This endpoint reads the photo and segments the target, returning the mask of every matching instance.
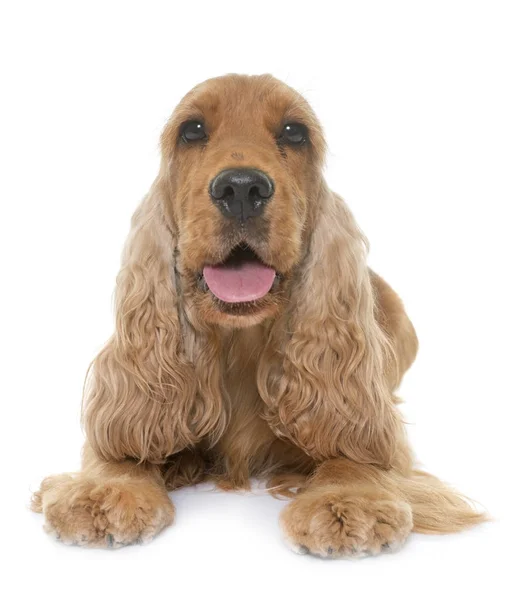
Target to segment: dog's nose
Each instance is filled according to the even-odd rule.
[[[262,171],[250,168],[243,168],[239,169],[228,169],[221,172],[213,179],[209,187],[210,196],[214,202],[225,216],[239,219],[243,221],[251,217],[259,216],[263,212],[264,208],[274,191],[273,181]]]

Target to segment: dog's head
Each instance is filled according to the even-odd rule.
[[[162,177],[168,190],[166,207],[177,242],[179,268],[185,294],[190,294],[203,320],[238,327],[254,324],[276,313],[286,302],[291,279],[305,252],[315,216],[321,184],[321,167],[324,155],[324,142],[320,125],[308,104],[296,91],[270,76],[249,76],[230,75],[206,81],[187,94],[175,110],[162,136]]]

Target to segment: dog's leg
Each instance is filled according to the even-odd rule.
[[[33,495],[32,510],[45,514],[45,530],[65,543],[98,547],[119,547],[127,544],[149,541],[166,526],[172,523],[174,516],[174,507],[167,494],[159,466],[147,464],[138,464],[133,461],[112,462],[108,463],[99,460],[89,446],[85,446],[82,472],[48,477],[42,482],[40,490]]]
[[[413,527],[413,518],[411,506],[401,495],[387,472],[370,465],[361,465],[343,458],[326,461],[319,466],[309,484],[284,510],[281,516],[281,523],[287,542],[298,553],[310,553],[324,557],[357,557],[379,553],[383,550],[395,550],[403,544]]]

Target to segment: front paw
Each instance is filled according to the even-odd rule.
[[[173,505],[166,492],[148,481],[118,478],[107,481],[96,481],[80,475],[63,475],[48,478],[42,483],[41,490],[35,494],[32,507],[36,511],[45,513],[45,530],[65,543],[96,547],[109,547],[114,548],[133,543],[150,541],[154,536],[173,521],[174,513]]]
[[[289,504],[281,514],[281,525],[288,543],[297,553],[309,553],[323,557],[333,558],[346,557],[359,557],[378,554],[383,550],[395,550],[401,547],[413,528],[412,511],[407,503],[393,495],[373,487],[343,487],[335,485],[329,485],[304,492]]]

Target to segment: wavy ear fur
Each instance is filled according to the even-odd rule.
[[[199,348],[194,331],[185,318],[184,307],[179,305],[178,278],[174,259],[176,239],[168,224],[165,212],[168,190],[160,177],[134,215],[130,234],[126,243],[116,289],[116,331],[92,365],[85,395],[83,419],[88,440],[98,456],[107,460],[117,460],[128,457],[162,463],[167,456],[194,444],[204,436],[218,437],[224,426],[225,412],[222,407],[215,351],[208,347]],[[198,377],[193,359],[195,354],[199,355],[198,363],[205,369],[205,377]],[[184,349],[190,345],[192,357]],[[184,326],[184,341],[180,334]]]
[[[366,260],[366,242],[344,202],[323,185],[319,215],[310,242],[309,250],[291,291],[291,303],[283,318],[274,325],[258,373],[258,387],[267,407],[267,419],[275,433],[291,440],[317,460],[344,455],[357,462],[376,464],[386,467],[405,457],[403,428],[386,375],[394,359],[393,351],[374,316],[374,297]]]

